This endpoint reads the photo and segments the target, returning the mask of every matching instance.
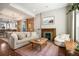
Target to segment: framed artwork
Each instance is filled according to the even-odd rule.
[[[42,24],[45,25],[49,25],[54,24],[54,17],[52,16],[50,17],[44,17],[42,21]]]

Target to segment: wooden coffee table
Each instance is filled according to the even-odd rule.
[[[40,47],[40,51],[41,50],[43,46],[47,45],[47,39],[45,38],[40,38],[38,39],[33,39],[30,41],[32,44],[32,50],[34,47],[34,45],[38,45]]]

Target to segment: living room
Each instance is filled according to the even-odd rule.
[[[78,13],[77,16],[76,22],[75,19],[74,14],[70,12],[67,14],[68,11],[72,5],[72,3],[0,3],[0,33],[0,53],[1,51],[0,55],[3,56],[10,56],[8,55],[15,56],[62,56],[73,55],[77,55],[75,56],[79,55],[79,52],[74,49],[76,49],[76,45],[78,45],[77,41],[78,43],[79,42],[78,37],[78,33],[74,32],[76,31],[76,25],[75,25],[78,18]],[[77,40],[76,39],[77,37]]]

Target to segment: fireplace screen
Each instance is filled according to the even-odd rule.
[[[44,37],[47,38],[49,39],[47,40],[51,40],[51,32],[44,32]]]

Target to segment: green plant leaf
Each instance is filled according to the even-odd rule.
[[[70,10],[66,13],[68,14],[73,11],[78,10],[79,10],[79,3],[74,3],[72,4]]]

